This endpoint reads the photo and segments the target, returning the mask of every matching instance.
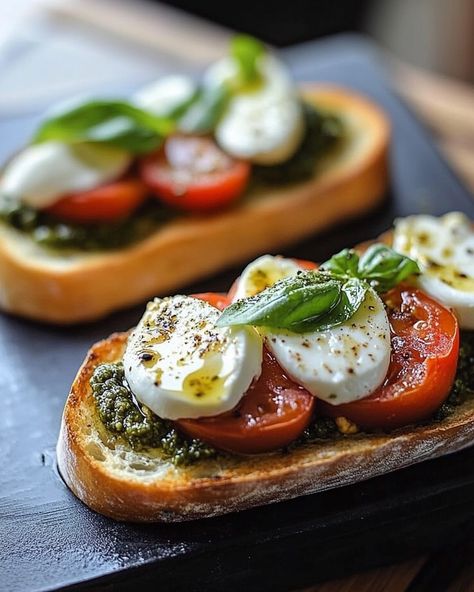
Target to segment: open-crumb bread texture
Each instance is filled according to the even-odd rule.
[[[97,319],[113,311],[171,291],[264,252],[271,252],[311,234],[365,213],[377,205],[383,198],[387,184],[387,152],[389,140],[389,124],[385,115],[370,101],[352,92],[340,88],[314,85],[303,88],[305,98],[320,107],[337,113],[343,121],[347,137],[341,148],[318,162],[315,177],[311,180],[293,185],[266,189],[257,195],[249,194],[237,206],[213,215],[181,217],[167,223],[147,238],[121,250],[92,253],[68,253],[54,252],[39,246],[26,235],[0,222],[0,308],[9,312],[45,322],[68,324]]]
[[[474,402],[471,398],[461,405],[447,419],[427,425],[411,426],[386,434],[358,434],[301,446],[290,451],[247,457],[227,456],[198,461],[195,465],[176,467],[162,458],[157,450],[134,452],[125,442],[115,438],[105,429],[98,416],[89,381],[95,367],[99,364],[121,360],[128,334],[118,333],[95,345],[88,354],[73,384],[64,412],[57,449],[58,467],[66,483],[79,499],[98,512],[122,521],[182,521],[215,516],[273,502],[277,502],[363,480],[428,459],[456,451],[471,444],[474,436]]]

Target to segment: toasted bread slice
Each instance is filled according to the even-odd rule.
[[[474,437],[474,400],[468,400],[457,408],[453,415],[443,421],[421,426],[411,426],[386,434],[359,434],[302,446],[290,451],[247,457],[229,457],[198,461],[194,466],[176,467],[160,457],[156,450],[134,452],[126,443],[111,436],[99,420],[89,382],[93,369],[101,363],[119,361],[122,357],[128,333],[119,333],[95,345],[88,354],[73,384],[64,412],[57,449],[58,464],[61,475],[76,496],[93,509],[112,518],[127,521],[182,521],[219,515],[312,493],[360,481],[428,459],[456,451],[471,444]]]
[[[340,88],[321,86],[308,86],[304,92],[306,99],[339,115],[345,123],[347,138],[340,150],[318,162],[313,179],[299,184],[268,189],[258,194],[250,194],[235,207],[219,214],[178,218],[162,227],[149,237],[126,248],[110,252],[84,253],[64,253],[52,251],[39,246],[26,235],[4,224],[0,224],[0,308],[13,313],[52,323],[67,324],[96,319],[110,312],[174,290],[181,286],[264,252],[269,252],[349,218],[361,215],[375,206],[383,197],[387,183],[387,152],[389,140],[389,126],[387,118],[374,104],[356,94]]]

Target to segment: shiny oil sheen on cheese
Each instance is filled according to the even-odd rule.
[[[474,233],[470,220],[462,214],[454,212],[440,217],[419,215],[397,220],[395,224],[393,243],[394,249],[415,259],[419,264],[422,274],[417,280],[421,289],[446,306],[452,308],[458,319],[461,328],[474,330]]]
[[[388,370],[391,355],[390,326],[383,302],[374,291],[369,290],[364,302],[352,318],[338,326],[325,331],[317,331],[301,334],[288,331],[258,327],[268,349],[274,354],[283,370],[297,383],[304,387],[315,396],[334,405],[355,401],[371,394],[384,380]],[[302,269],[294,260],[266,255],[251,263],[245,268],[240,278],[234,299],[254,295],[281,279],[295,274]]]
[[[160,417],[166,419],[196,418],[216,415],[231,410],[236,406],[251,384],[261,374],[262,354],[262,339],[252,327],[215,328],[215,324],[221,312],[209,304],[196,298],[178,295],[150,302],[142,319],[129,338],[123,360],[126,380],[137,399]]]

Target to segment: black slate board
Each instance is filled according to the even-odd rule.
[[[398,560],[433,548],[468,531],[469,523],[474,521],[474,448],[348,487],[216,519],[176,525],[128,525],[114,522],[88,510],[66,489],[55,470],[54,450],[64,399],[77,368],[90,344],[111,332],[131,327],[141,315],[141,306],[92,325],[69,329],[52,328],[0,316],[0,390],[2,399],[0,425],[0,589],[8,592],[91,589],[92,579],[96,590],[126,590],[133,584],[143,589],[180,590],[285,590],[299,588],[329,577],[338,577],[360,569]],[[420,212],[442,213],[452,209],[463,210],[474,218],[474,201],[433,147],[431,139],[384,83],[373,47],[361,38],[348,36],[292,48],[285,53],[297,77],[304,80],[328,80],[351,86],[374,98],[387,110],[393,121],[392,187],[386,203],[373,215],[285,250],[287,255],[319,260],[338,249],[375,235],[389,227],[394,216]],[[0,136],[7,139],[0,150],[6,154],[32,127],[34,119],[0,122]],[[226,289],[236,270],[232,270],[188,290]]]

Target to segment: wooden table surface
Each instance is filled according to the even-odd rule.
[[[393,61],[392,66],[392,78],[396,89],[418,115],[431,129],[442,151],[449,162],[474,193],[474,88],[466,84]]]
[[[162,6],[146,6],[139,3],[123,3],[119,0],[70,0],[53,3],[49,0],[44,0],[55,19],[74,20],[105,31],[126,41],[182,58],[192,58],[197,64],[203,64],[221,55],[227,43],[230,32]],[[474,193],[474,89],[464,84],[420,70],[389,59],[394,87],[432,130],[441,149],[450,163]],[[351,577],[318,585],[304,592],[406,592],[421,592],[430,588],[414,586],[431,557],[420,557],[407,562],[358,574]],[[445,588],[446,592],[463,592],[474,591],[474,568],[467,568],[459,574],[451,584]]]

